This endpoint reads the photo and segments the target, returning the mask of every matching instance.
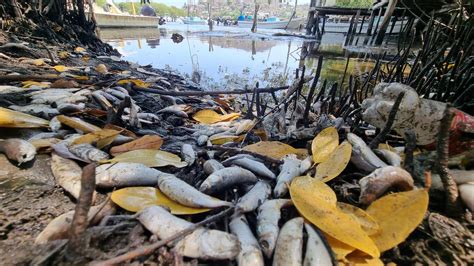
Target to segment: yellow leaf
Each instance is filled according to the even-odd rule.
[[[336,255],[336,259],[339,260],[345,261],[346,260],[346,256],[356,250],[355,248],[344,243],[334,238],[327,234],[324,234],[326,239],[328,242],[332,250],[335,254]]]
[[[32,61],[32,64],[36,66],[40,66],[45,64],[44,60],[42,59],[36,59]]]
[[[394,247],[405,240],[410,234],[422,221],[428,207],[429,197],[427,191],[420,189],[410,191],[390,194],[376,200],[367,208],[366,212],[373,217],[375,221],[379,224],[380,229],[379,233],[371,236],[374,241],[381,252],[388,250]]]
[[[145,136],[127,143],[117,146],[115,146],[110,149],[110,153],[115,156],[122,153],[133,150],[146,149],[159,149],[163,143],[163,139],[159,136],[155,135],[145,135]]]
[[[74,51],[78,53],[81,53],[86,52],[86,49],[82,47],[76,47]]]
[[[244,137],[242,134],[242,136],[224,135],[214,135],[209,138],[209,142],[210,140],[212,144],[217,145],[221,145],[228,142],[235,142],[237,143],[242,141]]]
[[[113,142],[113,141],[120,133],[120,131],[118,131],[110,129],[100,129],[102,130],[95,131],[82,136],[76,139],[72,142],[72,145],[88,143],[89,144],[96,142],[97,144],[97,148],[101,149],[102,148],[108,145]]]
[[[345,203],[341,202],[337,202],[337,205],[340,210],[354,218],[360,225],[361,227],[369,236],[374,234],[380,231],[379,225],[378,224],[373,217],[372,217],[363,210],[355,206]]]
[[[335,192],[328,185],[321,181],[313,178],[309,176],[300,176],[294,178],[291,184],[295,193],[299,193],[300,196],[308,198],[317,197],[333,206],[336,206],[337,198]]]
[[[119,162],[123,162],[140,163],[145,165],[149,167],[159,167],[171,165],[180,168],[187,166],[186,162],[181,161],[180,157],[174,154],[165,151],[149,149],[141,149],[137,150],[134,150],[123,153],[113,158],[104,162],[113,162],[111,163]]]
[[[147,207],[152,206],[158,205],[168,207],[172,214],[179,215],[185,215],[201,213],[209,211],[211,209],[199,208],[194,208],[182,205],[178,203],[171,200],[158,189],[153,187],[129,187],[113,191],[111,197],[112,201],[124,209],[131,212],[137,212]]]
[[[383,149],[388,150],[394,152],[398,154],[398,151],[390,145],[386,143],[380,143],[378,146],[379,149]]]
[[[85,133],[89,133],[101,130],[101,128],[81,120],[82,119],[68,117],[64,115],[59,115],[57,116],[56,116],[59,122],[70,127],[81,131]]]
[[[58,52],[58,55],[60,59],[65,59],[69,57],[69,53],[66,51],[62,51]]]
[[[132,83],[136,86],[144,88],[148,88],[151,84],[138,79],[123,79],[119,81],[118,80],[117,84],[122,85],[124,85],[128,83]]]
[[[320,163],[327,160],[332,152],[336,149],[339,144],[339,136],[336,127],[328,127],[320,132],[313,140],[311,149],[314,163]]]
[[[84,76],[72,75],[73,78],[77,80],[89,80],[89,77],[88,76]]]
[[[236,119],[241,115],[238,113],[232,113],[224,115],[221,115],[214,111],[215,110],[205,109],[207,110],[202,110],[196,113],[193,117],[193,119],[203,124],[213,124],[219,122],[227,121],[231,121]]]
[[[300,158],[305,158],[306,150],[296,149],[284,143],[277,141],[261,141],[254,144],[249,145],[244,147],[243,150],[254,152],[263,155],[270,157],[274,159],[278,160],[282,159],[285,155],[290,154],[296,154]]]
[[[21,87],[25,88],[29,88],[33,86],[39,87],[42,88],[49,88],[51,84],[48,82],[44,82],[28,81],[23,81],[22,84],[23,86]]]
[[[346,257],[347,263],[347,264],[352,265],[358,265],[377,266],[384,266],[385,264],[378,258],[371,257],[359,251],[354,251],[354,252],[350,254]]]
[[[329,156],[325,161],[319,164],[316,168],[316,174],[315,178],[324,181],[322,182],[327,182],[338,176],[346,167],[350,160],[352,151],[352,147],[350,143],[345,141],[339,145]]]
[[[314,189],[305,193],[306,189],[297,182],[293,186],[293,181],[290,187],[291,198],[295,206],[301,215],[325,233],[342,242],[366,253],[374,257],[378,257],[380,254],[376,245],[369,237],[366,232],[362,230],[359,224],[351,217],[338,209],[334,204],[329,202],[322,197],[317,195],[321,192]],[[316,183],[321,181],[315,180]]]
[[[56,71],[61,72],[65,72],[69,70],[69,68],[63,65],[57,65],[53,67]]]
[[[15,128],[31,128],[44,127],[48,127],[49,123],[48,121],[31,115],[1,107],[0,108],[0,127]]]
[[[100,64],[96,66],[95,70],[100,73],[102,74],[106,74],[108,72],[107,68],[104,64]]]

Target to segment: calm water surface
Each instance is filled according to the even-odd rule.
[[[284,32],[280,30],[260,30],[253,35],[249,29],[243,29],[231,27],[215,27],[213,32],[209,32],[207,26],[199,25],[168,24],[156,29],[101,29],[101,38],[109,43],[123,55],[124,59],[144,65],[149,63],[155,67],[168,69],[179,72],[200,85],[205,89],[236,89],[248,85],[252,86],[258,81],[262,86],[277,86],[290,83],[294,77],[296,69],[305,65],[309,71],[315,68],[320,54],[324,54],[322,77],[332,82],[340,81],[344,72],[347,57],[349,53],[341,47],[345,37],[341,34],[325,34],[320,44],[308,41],[300,38],[278,37],[271,36],[277,32]],[[356,47],[357,54],[349,60],[348,73],[355,75],[369,70],[373,63],[369,52],[364,50],[358,51]],[[301,47],[306,47],[316,45],[318,53],[304,58]],[[177,44],[171,39],[172,33],[178,33],[184,36],[184,40]]]

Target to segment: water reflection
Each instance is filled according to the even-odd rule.
[[[352,57],[348,62],[347,73],[354,75],[361,74],[373,66],[373,54],[368,50],[350,51],[342,48],[344,36],[327,34],[320,43],[291,38],[274,38],[269,34],[251,35],[246,32],[238,32],[233,27],[231,31],[218,31],[211,33],[203,31],[193,31],[183,27],[174,26],[170,28],[127,30],[101,30],[101,37],[117,49],[124,55],[125,59],[143,64],[151,64],[156,67],[178,71],[206,89],[235,89],[260,82],[261,86],[279,86],[291,82],[294,77],[294,70],[303,66],[310,70],[316,67],[319,55],[324,55],[322,78],[332,82],[341,81],[346,65],[346,57]],[[185,39],[180,43],[174,43],[170,36],[175,33],[183,35]]]

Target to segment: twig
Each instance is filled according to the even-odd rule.
[[[319,80],[321,69],[322,67],[323,55],[319,56],[317,68],[316,73],[309,91],[306,103],[304,114],[303,116],[304,126],[307,127],[309,126],[309,120],[308,118],[315,89]]]
[[[391,110],[390,111],[387,121],[384,127],[380,133],[370,142],[369,146],[373,149],[377,148],[380,143],[384,141],[386,137],[390,132],[396,116],[398,110],[402,100],[404,96],[404,92],[401,92],[398,96]]]
[[[280,164],[283,163],[279,160],[277,160],[267,156],[253,152],[237,148],[227,147],[220,146],[216,145],[212,145],[214,146],[204,147],[207,149],[215,150],[233,153],[242,154],[248,154],[261,159],[268,162],[276,164]]]
[[[93,261],[88,265],[95,266],[102,266],[119,264],[133,259],[137,257],[144,256],[150,254],[155,250],[171,242],[181,238],[191,233],[198,228],[209,223],[216,221],[226,216],[234,211],[234,207],[231,207],[225,210],[224,210],[219,213],[212,216],[181,231],[167,238],[149,245],[140,247],[136,249],[116,257],[103,261]]]
[[[408,171],[413,177],[415,173],[414,170],[414,158],[413,154],[416,147],[416,136],[413,130],[410,129],[405,132],[405,141],[406,143],[405,148],[405,152],[404,169]]]
[[[81,238],[81,234],[87,229],[88,225],[88,215],[92,202],[93,194],[95,190],[95,172],[96,164],[92,163],[84,167],[81,179],[81,189],[77,204],[76,205],[74,214],[73,218],[69,232],[69,241],[68,245],[67,250],[74,253],[80,249],[82,243]]]
[[[48,54],[49,59],[50,59],[52,64],[56,65],[56,63],[53,56],[52,55],[52,54],[45,44],[42,42],[40,42],[40,43],[47,52]]]
[[[447,104],[443,117],[440,122],[440,125],[437,142],[437,150],[436,148],[437,158],[436,169],[440,177],[444,187],[446,200],[445,210],[449,216],[458,216],[461,212],[458,188],[453,178],[448,171],[449,138],[449,131],[454,114],[451,109],[450,104]]]

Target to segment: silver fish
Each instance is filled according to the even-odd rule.
[[[156,186],[158,183],[158,177],[163,173],[155,169],[144,166],[146,165],[135,163],[128,163],[121,162],[113,164],[105,164],[101,165],[96,168],[96,183],[97,187],[104,188],[124,187],[135,186]]]
[[[59,121],[57,117],[52,118],[49,122],[49,126],[50,128],[53,132],[57,132],[61,129],[62,125],[60,121]]]
[[[55,153],[53,151],[51,158],[51,170],[56,181],[61,187],[69,193],[76,199],[78,199],[81,188],[82,169],[77,163],[72,160],[63,158]]]
[[[325,241],[315,230],[311,224],[305,223],[304,226],[307,232],[308,236],[305,255],[303,266],[333,265],[336,265],[335,260],[333,257],[331,249]]]
[[[164,108],[158,111],[158,113],[170,113],[175,115],[179,117],[188,118],[188,116],[186,112],[185,111],[188,107],[188,106],[183,104],[179,104],[177,105],[172,105]]]
[[[283,163],[280,173],[277,178],[277,183],[274,189],[274,197],[279,198],[286,195],[288,192],[288,185],[292,180],[293,178],[300,175],[300,168],[301,160],[297,159],[295,154],[287,154],[283,159]]]
[[[347,139],[352,146],[351,162],[358,168],[364,171],[371,172],[378,168],[387,166],[387,164],[383,162],[380,158],[378,158],[365,142],[358,136],[352,133],[347,133]]]
[[[76,156],[82,159],[87,162],[98,162],[104,160],[109,159],[109,154],[100,150],[96,148],[90,144],[77,144],[79,145],[74,145],[69,147],[69,151]]]
[[[36,154],[36,149],[30,142],[17,138],[10,138],[12,139],[0,140],[0,152],[4,153],[8,159],[18,162],[18,165],[28,162],[34,159]]]
[[[239,200],[236,205],[236,212],[240,212],[244,213],[246,212],[250,212],[256,209],[266,200],[267,200],[271,193],[271,187],[267,182],[263,181],[259,181],[254,185],[252,189],[248,192],[241,198]]]
[[[61,113],[66,114],[68,113],[79,112],[85,109],[85,104],[83,103],[74,104],[72,103],[60,103],[62,104],[58,105],[57,110]]]
[[[11,105],[7,108],[17,111],[43,117],[48,119],[59,114],[59,112],[57,109],[53,108],[52,109],[50,105],[42,104],[30,104],[32,105],[23,106]]]
[[[99,104],[104,110],[108,110],[108,109],[113,107],[113,106],[106,98],[102,93],[101,91],[94,91],[92,94],[92,96]]]
[[[198,228],[188,235],[174,243],[174,251],[180,255],[192,258],[197,258],[207,260],[213,260],[234,259],[239,253],[240,249],[239,240],[233,235],[222,231],[203,228]],[[142,210],[137,214],[137,218],[144,227],[161,239],[166,239],[192,226],[193,224],[183,219],[176,217],[160,206],[152,206]]]
[[[196,159],[196,154],[191,144],[183,144],[181,148],[181,155],[182,159],[186,162],[188,166],[193,165]]]
[[[258,209],[257,226],[257,235],[264,254],[267,258],[271,258],[274,250],[279,232],[278,224],[281,214],[281,208],[292,205],[291,200],[285,199],[266,200]]]
[[[248,157],[244,157],[236,159],[230,160],[229,159],[224,161],[223,164],[225,166],[235,165],[246,169],[262,177],[272,179],[276,179],[276,175],[262,163],[258,161],[252,156]]]
[[[162,174],[159,177],[158,184],[160,191],[173,200],[182,204],[186,206],[200,208],[216,208],[226,206],[232,206],[233,204],[229,202],[223,201],[209,196],[199,191],[192,186],[188,184],[182,180],[173,175],[160,173]]]
[[[216,160],[212,159],[208,160],[203,164],[203,169],[206,174],[209,175],[221,169],[223,169],[225,168],[221,163]]]
[[[253,234],[244,215],[240,214],[241,215],[234,215],[229,225],[230,230],[232,234],[236,235],[240,243],[240,247],[241,249],[239,254],[237,260],[239,266],[264,266],[264,261],[261,249],[257,240]]]
[[[223,190],[226,188],[239,184],[250,183],[256,183],[258,180],[256,176],[251,172],[247,170],[240,167],[229,167],[227,168],[221,169],[213,173],[206,178],[201,185],[199,189],[202,192],[208,194],[213,194]]]
[[[202,135],[198,137],[197,142],[198,146],[204,146],[206,145],[209,138],[207,135]]]
[[[389,165],[399,167],[401,166],[401,162],[402,160],[400,156],[396,153],[385,149],[377,149],[373,151],[375,152],[375,154],[385,159],[385,160]]]
[[[276,246],[272,266],[300,266],[302,263],[303,241],[303,226],[304,220],[301,216],[290,220],[284,224],[279,234]]]

